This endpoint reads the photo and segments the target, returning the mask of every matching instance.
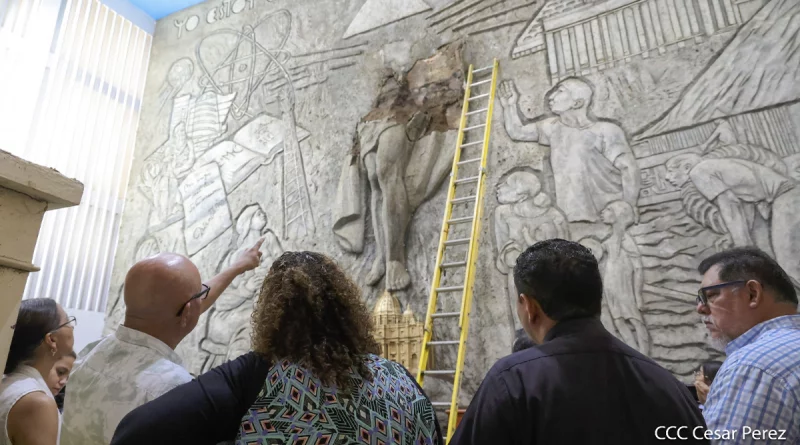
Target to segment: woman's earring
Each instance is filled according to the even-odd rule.
[[[54,356],[55,356],[55,355],[57,351],[55,348],[53,349],[51,349],[51,355]]]

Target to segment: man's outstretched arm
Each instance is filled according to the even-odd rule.
[[[241,253],[239,257],[227,268],[206,282],[210,289],[207,297],[201,301],[201,313],[207,311],[216,301],[238,275],[255,268],[259,265],[262,254],[259,249],[264,241],[263,237],[257,241],[255,245]]]

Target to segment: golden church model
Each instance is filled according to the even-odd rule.
[[[381,356],[402,364],[413,374],[417,372],[419,361],[419,356],[423,332],[423,323],[417,321],[410,307],[401,313],[401,305],[398,299],[388,291],[384,291],[376,303],[373,312],[374,329],[373,334],[381,347]]]

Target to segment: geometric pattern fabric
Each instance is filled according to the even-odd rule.
[[[415,381],[401,365],[374,355],[368,355],[367,366],[374,376],[372,381],[365,380],[352,370],[350,375],[351,389],[344,394],[334,386],[326,387],[306,369],[285,359],[272,367],[256,401],[243,417],[236,445],[338,445],[343,444],[394,445],[439,445],[444,444],[438,434],[438,425],[432,405]]]

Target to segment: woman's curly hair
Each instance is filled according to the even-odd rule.
[[[372,377],[365,363],[366,354],[380,352],[379,345],[371,334],[372,320],[369,312],[362,300],[360,289],[333,260],[322,254],[313,252],[286,252],[273,263],[263,283],[251,320],[253,327],[253,350],[263,356],[272,363],[286,359],[307,368],[326,385],[336,384],[340,388],[349,387],[352,369],[368,381]]]

